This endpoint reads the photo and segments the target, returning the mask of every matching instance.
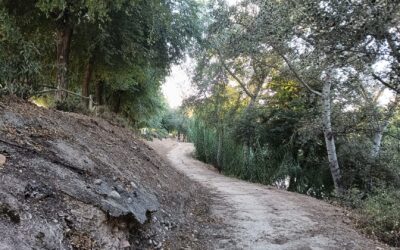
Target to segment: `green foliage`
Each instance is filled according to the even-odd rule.
[[[39,52],[34,43],[24,38],[19,28],[15,19],[7,13],[7,11],[0,5],[0,78],[1,94],[14,94],[26,98],[32,91],[39,78],[38,75],[41,69],[41,65],[38,60]]]
[[[171,63],[177,63],[196,41],[201,31],[198,21],[198,5],[194,0],[187,1],[155,0],[147,1],[143,0],[131,1],[127,0],[107,1],[77,0],[59,0],[55,1],[43,0],[14,1],[2,0],[0,4],[0,77],[1,94],[16,94],[28,98],[45,87],[57,88],[60,66],[55,59],[60,56],[56,50],[59,37],[68,29],[72,30],[71,44],[65,48],[69,59],[61,71],[66,73],[68,90],[81,94],[97,96],[95,102],[109,106],[111,110],[125,117],[134,128],[149,127],[159,127],[162,115],[166,106],[160,91],[160,85],[168,74]],[[76,97],[69,95],[68,99],[55,104],[57,108],[70,111],[79,111],[85,108]],[[53,96],[49,91],[46,96]]]
[[[378,237],[384,241],[394,246],[400,247],[400,190],[393,190],[381,189],[377,190],[376,194],[369,197],[364,203],[361,211],[363,216],[360,222],[362,227],[365,231]]]
[[[82,105],[81,101],[79,97],[71,97],[63,101],[56,101],[54,105],[55,108],[62,111],[67,112],[81,112],[81,113],[85,111],[84,107]]]

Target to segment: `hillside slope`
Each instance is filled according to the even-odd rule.
[[[0,249],[162,249],[175,249],[183,247],[205,249],[209,243],[204,228],[213,224],[202,216],[208,211],[208,198],[203,194],[203,189],[163,162],[147,145],[136,139],[129,130],[113,125],[102,119],[40,108],[26,102],[13,98],[0,99],[0,154],[6,157],[6,163],[0,166],[0,233]]]

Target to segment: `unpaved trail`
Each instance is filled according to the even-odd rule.
[[[385,249],[382,245],[366,238],[355,231],[341,209],[316,199],[299,194],[278,190],[272,187],[250,183],[221,175],[210,166],[196,160],[192,157],[193,147],[190,143],[178,143],[172,140],[156,141],[149,143],[159,154],[165,156],[173,166],[184,173],[192,179],[208,188],[215,197],[216,202],[212,205],[213,215],[221,218],[223,222],[227,224],[230,230],[220,233],[224,235],[214,242],[215,249],[340,249]]]

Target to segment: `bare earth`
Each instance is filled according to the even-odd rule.
[[[209,189],[215,201],[212,205],[212,216],[216,216],[226,224],[228,228],[218,240],[213,240],[214,249],[337,249],[385,249],[386,247],[363,236],[356,231],[342,209],[333,206],[325,202],[299,194],[278,190],[273,187],[250,183],[221,175],[210,166],[194,159],[193,155],[194,147],[189,143],[180,143],[170,139],[161,141],[157,140],[148,143],[161,155],[168,159],[171,165],[195,181]]]

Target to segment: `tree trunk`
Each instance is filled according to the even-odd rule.
[[[67,25],[63,25],[62,27],[57,29],[56,40],[57,38],[57,65],[56,63],[57,71],[57,88],[59,91],[57,92],[56,99],[59,101],[64,101],[67,96],[67,92],[63,91],[68,89],[68,65],[69,61],[70,47],[73,29]]]
[[[296,177],[292,176],[289,176],[289,184],[287,188],[288,192],[289,191],[295,192],[296,190],[297,183],[296,182]]]
[[[103,92],[104,84],[102,80],[100,80],[96,82],[96,89],[95,94],[97,105],[103,105],[104,103],[104,97]]]
[[[217,167],[220,173],[222,170],[222,154],[223,144],[224,130],[223,128],[219,128],[218,135],[218,141],[217,158]]]
[[[389,103],[388,111],[383,122],[379,124],[378,125],[374,134],[373,141],[372,149],[371,151],[371,155],[373,159],[377,158],[380,152],[383,135],[389,125],[389,122],[395,113],[399,100],[399,95],[397,94],[394,101],[390,104]]]
[[[387,119],[383,124],[379,125],[377,129],[374,134],[373,143],[371,153],[372,158],[377,158],[379,154],[381,148],[381,144],[383,136],[384,131],[386,130],[389,124],[389,122]]]
[[[249,141],[245,141],[243,145],[243,162],[245,171],[247,176],[249,177],[251,176],[250,167],[250,155],[251,149],[249,143]]]
[[[114,101],[115,101],[113,109],[114,113],[119,113],[121,108],[121,101],[122,95],[121,97],[121,92],[119,89],[118,92],[117,90],[115,94],[114,92]]]
[[[87,65],[86,66],[84,78],[82,84],[82,96],[87,98],[82,98],[82,101],[87,109],[89,106],[89,98],[88,100],[90,89],[90,83],[92,76],[94,60],[92,56],[89,60]]]
[[[323,104],[323,130],[325,139],[328,158],[330,169],[334,184],[336,192],[340,194],[343,193],[343,188],[341,183],[342,179],[341,173],[337,158],[336,148],[334,135],[332,130],[331,119],[331,100],[330,96],[331,92],[331,81],[326,81],[323,86],[322,98]]]

